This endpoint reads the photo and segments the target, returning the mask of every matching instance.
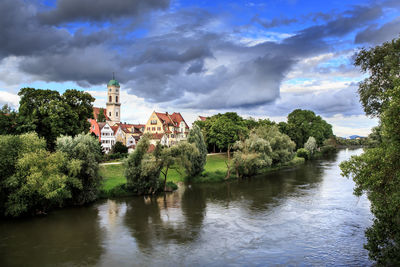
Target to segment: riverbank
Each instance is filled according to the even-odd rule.
[[[184,170],[176,167],[169,170],[167,178],[167,181],[176,184],[185,182],[200,183],[213,183],[226,181],[227,165],[228,159],[226,154],[212,154],[207,156],[207,161],[204,172],[201,176],[190,178],[185,176]],[[120,190],[122,185],[126,184],[126,179],[124,175],[124,164],[104,164],[100,166],[100,174],[103,178],[103,185],[101,195],[102,198],[111,197],[125,196],[129,195],[125,190]],[[264,169],[260,173],[266,173],[282,169],[295,167],[304,164],[305,160],[296,156],[293,160],[284,164]],[[230,179],[237,179],[236,175],[232,172]]]

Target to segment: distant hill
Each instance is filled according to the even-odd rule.
[[[354,139],[361,138],[365,138],[365,137],[357,135],[353,135],[349,136],[349,139]]]

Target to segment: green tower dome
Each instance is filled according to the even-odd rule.
[[[108,82],[108,86],[113,86],[120,87],[119,82],[117,80],[113,79]]]

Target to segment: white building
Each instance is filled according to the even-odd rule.
[[[111,150],[116,141],[114,133],[114,129],[106,122],[100,122],[98,123],[100,130],[100,136],[101,144],[105,153],[109,153]]]

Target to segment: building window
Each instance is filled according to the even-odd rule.
[[[109,91],[110,92],[113,90],[110,88]]]
[[[109,96],[109,102],[112,102],[112,96]]]
[[[155,127],[152,127],[152,131],[155,131]]]
[[[116,112],[116,117],[118,117],[118,112]]]
[[[116,89],[117,94],[118,93],[118,89]]]
[[[111,116],[111,112],[109,112],[109,116]]]
[[[161,127],[157,127],[157,130],[160,131],[161,131]]]
[[[151,124],[157,124],[157,120],[151,120]]]
[[[116,103],[118,103],[118,96],[116,96]]]
[[[95,129],[95,125],[93,125],[92,127],[93,131]]]
[[[147,127],[147,131],[150,131],[150,127]]]

